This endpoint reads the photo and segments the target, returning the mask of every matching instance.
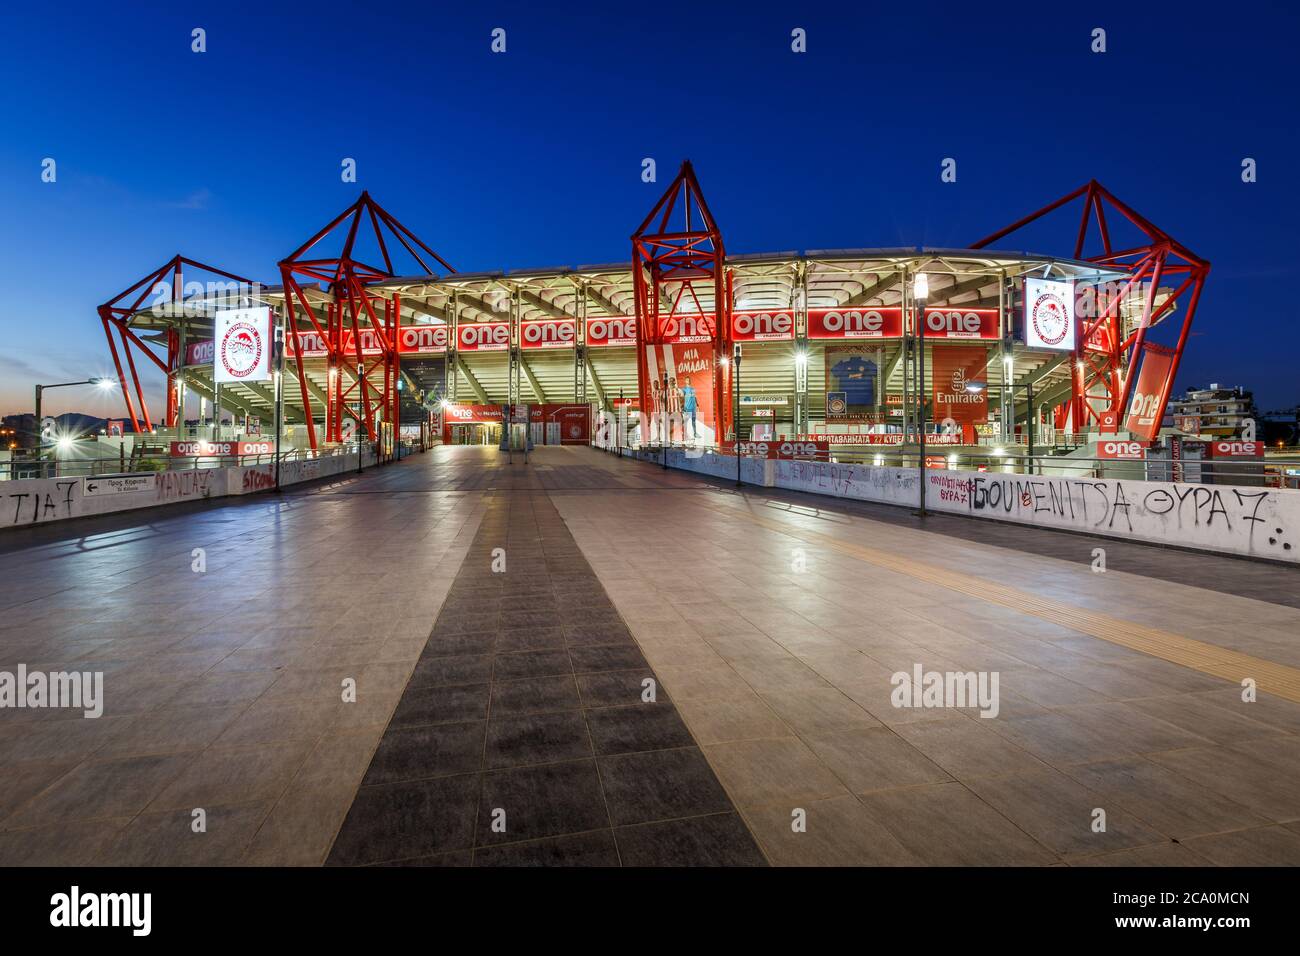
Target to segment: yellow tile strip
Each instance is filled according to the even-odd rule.
[[[859,560],[1060,625],[1109,642],[1240,685],[1247,677],[1255,680],[1257,689],[1300,704],[1300,669],[1266,660],[1148,626],[1081,608],[1061,601],[1044,598],[1007,585],[848,542],[823,533],[795,527],[767,517],[733,509],[716,508],[730,517],[742,516],[753,523],[784,534],[816,542]]]

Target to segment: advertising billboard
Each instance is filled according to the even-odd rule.
[[[594,347],[630,346],[636,344],[636,318],[631,316],[616,316],[614,317],[588,318],[586,325],[587,346]]]
[[[792,340],[794,336],[794,316],[791,310],[744,310],[733,312],[731,317],[732,341],[744,342],[757,341],[773,341]]]
[[[895,307],[840,309],[817,308],[808,310],[808,338],[813,339],[897,338],[903,335],[902,309]]]
[[[856,346],[828,347],[824,350],[825,386],[827,395],[826,421],[830,423],[864,421],[872,420],[878,405],[879,382],[882,356],[879,347]]]
[[[1073,282],[1031,278],[1025,278],[1024,283],[1024,341],[1027,347],[1034,349],[1069,351],[1074,349],[1077,335]]]
[[[510,326],[509,322],[477,322],[460,325],[457,330],[457,347],[460,352],[505,351],[509,350]]]
[[[651,388],[651,404],[648,434],[653,442],[658,440],[664,413],[668,414],[671,434],[663,436],[669,440],[692,444],[714,444],[716,440],[717,419],[714,404],[714,369],[712,346],[667,344],[646,347],[647,366]],[[661,377],[666,373],[668,377],[668,394],[661,394]]]
[[[246,308],[216,312],[214,323],[215,358],[213,379],[216,384],[266,381],[272,378],[271,359],[272,355],[273,323],[272,311],[269,307]]]
[[[1172,368],[1173,356],[1146,348],[1125,420],[1125,429],[1137,437],[1147,440],[1154,439],[1160,430],[1162,409],[1158,406]]]
[[[976,424],[988,421],[987,354],[986,349],[947,345],[935,345],[931,350],[932,359],[933,419],[938,422],[949,420],[963,424]],[[970,387],[973,383],[980,383],[979,387]]]
[[[520,322],[520,347],[525,350],[542,349],[573,348],[576,337],[576,322],[572,319],[545,319],[539,320]]]
[[[959,306],[937,308],[926,308],[925,313],[926,338],[972,339],[996,340],[999,336],[998,310],[994,308],[967,308]]]

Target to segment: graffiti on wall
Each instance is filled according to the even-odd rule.
[[[1252,553],[1276,552],[1272,556],[1292,560],[1293,545],[1289,538],[1284,514],[1300,508],[1300,497],[1283,501],[1283,492],[1238,487],[1106,479],[1085,479],[1042,476],[967,474],[948,471],[929,475],[929,492],[935,505],[946,510],[967,510],[975,515],[1104,533],[1132,535],[1174,544],[1217,544]]]

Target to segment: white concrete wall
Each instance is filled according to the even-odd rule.
[[[9,481],[0,482],[0,529],[27,526],[53,521],[156,506],[170,503],[260,492],[274,487],[274,465],[261,465],[139,473],[130,477],[146,479],[141,488],[114,494],[106,494],[107,479],[98,477],[74,477]],[[353,471],[358,467],[355,453],[320,458],[284,462],[281,467],[281,485],[288,485]],[[374,452],[366,452],[366,466],[374,464]]]
[[[926,471],[926,505],[932,510],[1133,540],[1300,563],[1300,491],[1132,480],[1010,475],[935,469]],[[750,484],[909,507],[919,506],[918,470],[820,462],[743,460],[743,479]],[[694,458],[670,450],[669,466],[721,478],[735,478],[735,458],[709,454]],[[635,454],[646,461],[658,461],[657,454]]]

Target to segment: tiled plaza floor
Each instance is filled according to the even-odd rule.
[[[0,864],[625,863],[1206,865],[1300,863],[1300,704],[1265,694],[1246,704],[1236,684],[1061,624],[1041,609],[1045,601],[1074,623],[1080,609],[1122,628],[1138,625],[1300,669],[1300,572],[1269,565],[948,517],[915,519],[907,511],[711,482],[581,448],[543,449],[509,467],[494,449],[449,448],[294,493],[56,525],[0,536],[0,671],[102,670],[106,713],[96,720],[65,710],[0,710]],[[920,664],[925,670],[997,672],[1000,712],[892,707],[890,676]],[[981,597],[994,584],[1037,597],[1036,611]],[[1107,547],[1108,572],[1092,573],[1091,550]],[[506,574],[490,573],[494,547],[505,548]],[[640,701],[645,679],[655,680],[657,702]]]

